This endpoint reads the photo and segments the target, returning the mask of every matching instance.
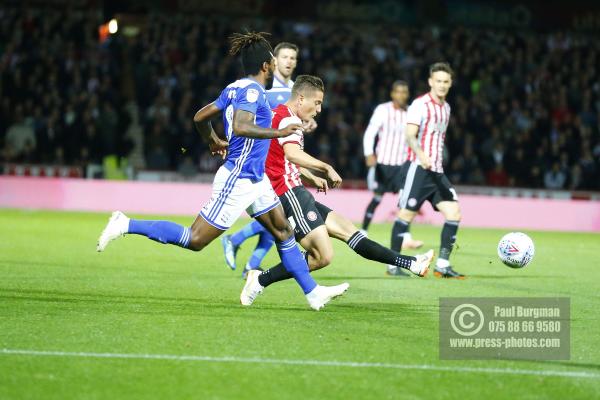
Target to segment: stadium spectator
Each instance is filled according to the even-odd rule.
[[[545,173],[544,178],[544,184],[546,189],[552,189],[556,190],[563,189],[566,183],[567,178],[566,174],[563,170],[558,162],[554,162],[550,170]]]
[[[487,179],[486,183],[491,186],[508,186],[509,182],[509,178],[501,162],[495,165],[494,169],[488,172]]]
[[[36,145],[36,139],[34,130],[31,123],[25,121],[22,107],[19,103],[15,108],[14,122],[9,126],[6,132],[5,147],[5,157],[9,160],[21,162],[32,162]]]
[[[337,21],[297,23],[268,18],[256,19],[207,17],[195,15],[151,15],[138,36],[128,40],[117,35],[100,44],[96,36],[100,19],[94,10],[63,12],[52,7],[24,12],[17,8],[4,7],[0,21],[0,144],[2,161],[79,164],[98,163],[108,154],[128,155],[134,147],[125,132],[142,132],[135,150],[139,155],[136,167],[192,171],[189,162],[200,171],[211,172],[218,166],[194,133],[189,121],[199,105],[215,98],[221,85],[240,75],[234,58],[224,57],[227,44],[221,39],[242,26],[273,32],[272,43],[287,39],[301,48],[298,72],[320,75],[327,85],[324,109],[316,133],[306,136],[306,150],[338,168],[345,178],[363,179],[366,173],[361,156],[362,132],[375,105],[387,99],[389,86],[396,78],[408,81],[413,97],[426,92],[427,64],[444,58],[450,62],[457,74],[449,100],[454,112],[448,132],[446,172],[456,184],[500,184],[544,188],[546,175],[557,162],[565,180],[559,187],[586,190],[600,190],[600,69],[600,42],[592,35],[571,31],[543,32],[456,27],[431,29],[381,24],[351,24]],[[130,106],[136,110],[139,120],[131,117]],[[442,42],[437,39],[442,35],[448,39]]]

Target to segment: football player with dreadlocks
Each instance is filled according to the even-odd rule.
[[[271,46],[262,33],[249,32],[234,34],[230,39],[231,43],[230,54],[239,56],[245,77],[230,84],[223,90],[217,99],[199,110],[194,117],[195,127],[214,154],[221,155],[225,161],[214,176],[212,198],[203,207],[190,228],[168,221],[154,221],[130,219],[120,211],[114,211],[98,241],[97,251],[103,251],[109,242],[126,234],[142,235],[157,242],[172,244],[195,251],[200,251],[234,224],[244,210],[251,216],[261,222],[274,237],[282,263],[301,287],[311,308],[319,310],[332,299],[344,293],[349,285],[345,283],[332,287],[318,285],[312,278],[306,261],[296,244],[293,230],[285,216],[281,203],[265,173],[265,162],[272,138],[286,137],[302,129],[301,124],[291,124],[282,129],[271,129],[272,114],[266,96],[265,85],[272,79],[275,63]],[[213,129],[210,120],[222,113],[226,140],[221,139]]]

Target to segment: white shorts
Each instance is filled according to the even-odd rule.
[[[243,179],[233,175],[226,167],[221,166],[217,172],[213,181],[212,196],[208,203],[203,207],[200,213],[207,222],[219,229],[226,230],[231,227],[240,216],[244,210],[252,217],[256,217],[266,213],[280,204],[280,201],[272,187],[269,179],[265,173],[262,181],[254,183],[249,179]]]

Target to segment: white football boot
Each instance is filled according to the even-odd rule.
[[[258,281],[258,278],[262,271],[256,270],[248,270],[246,277],[246,282],[240,295],[240,301],[243,306],[250,306],[254,301],[259,294],[261,294],[264,288]]]
[[[427,275],[430,265],[433,259],[435,254],[433,249],[431,249],[427,252],[422,254],[416,255],[416,261],[412,262],[410,267],[410,271],[414,274],[423,277]]]
[[[311,308],[317,311],[324,307],[327,303],[333,299],[342,295],[349,287],[349,283],[344,283],[334,286],[324,286],[318,285],[309,293],[305,295],[307,299]]]
[[[124,235],[128,231],[129,223],[129,219],[126,215],[119,211],[114,211],[111,216],[108,223],[102,232],[98,240],[97,247],[97,251],[100,252],[104,251],[109,242]]]

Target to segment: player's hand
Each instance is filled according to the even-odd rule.
[[[427,170],[430,169],[431,169],[432,163],[431,165],[431,161],[428,155],[424,153],[420,153],[419,156],[419,158],[422,168]]]
[[[327,179],[331,188],[337,188],[341,186],[342,180],[342,179],[338,173],[331,167],[330,167],[327,172]]]
[[[278,130],[277,138],[278,137],[286,137],[292,134],[297,133],[299,132],[297,131],[303,132],[303,130],[302,125],[294,123],[293,123],[283,128]]]
[[[373,153],[372,155],[366,156],[365,159],[365,163],[367,167],[372,167],[376,165],[376,161],[377,161],[376,157]]]
[[[217,155],[221,156],[222,159],[225,159],[227,154],[228,146],[229,145],[227,141],[221,139],[215,135],[212,135],[211,138],[209,145],[210,150],[212,155]]]
[[[304,122],[303,125],[304,134],[305,133],[311,133],[315,131],[318,126],[318,125],[315,119],[314,118],[310,118],[309,120]]]
[[[322,192],[326,194],[329,188],[327,180],[319,177],[314,176],[313,183],[316,188],[317,188],[317,192]]]

